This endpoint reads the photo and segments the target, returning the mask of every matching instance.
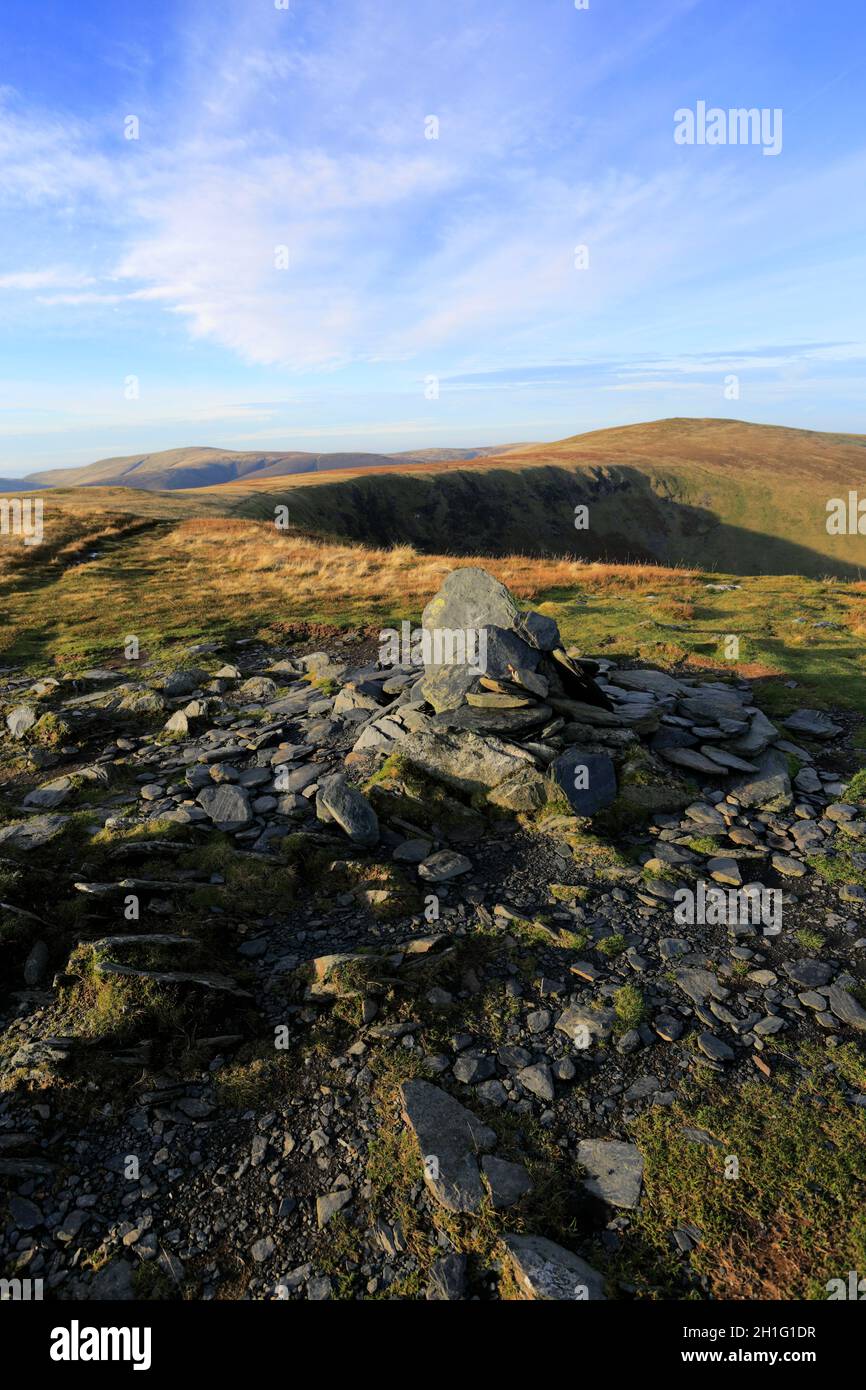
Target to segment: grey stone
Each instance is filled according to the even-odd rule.
[[[33,1201],[13,1193],[9,1199],[9,1214],[13,1225],[22,1231],[29,1231],[42,1225],[44,1221],[43,1213]]]
[[[321,780],[316,798],[316,812],[320,819],[334,820],[353,842],[367,846],[375,845],[379,839],[379,824],[375,811],[361,792],[348,784],[342,773]]]
[[[476,1155],[492,1148],[495,1143],[495,1133],[446,1092],[422,1080],[413,1079],[403,1084],[400,1090],[404,1120],[413,1132],[418,1143],[424,1167],[424,1180],[435,1200],[452,1212],[477,1211],[485,1196]]]
[[[434,730],[469,732],[484,736],[511,738],[539,729],[550,719],[552,712],[550,705],[534,704],[522,708],[500,709],[477,708],[466,703],[457,708],[448,709],[431,717],[430,724]]]
[[[25,962],[23,974],[25,984],[30,987],[36,987],[43,978],[46,970],[49,957],[48,945],[41,939],[35,942],[30,951]]]
[[[228,832],[236,831],[244,828],[252,822],[253,816],[246,791],[234,785],[224,784],[210,788],[205,788],[197,795],[197,800],[210,819],[218,829]]]
[[[664,672],[650,669],[646,670],[634,669],[620,670],[618,669],[609,673],[616,683],[630,690],[647,691],[657,695],[668,695],[677,696],[686,694],[688,688],[681,682]]]
[[[706,867],[713,879],[718,882],[736,887],[741,886],[742,878],[739,867],[738,862],[730,857],[723,856],[708,859]]]
[[[737,753],[751,757],[762,753],[778,735],[778,730],[760,710],[755,710],[752,715],[747,731],[742,735],[731,742],[730,747]]]
[[[828,1003],[833,1014],[844,1023],[860,1032],[866,1031],[866,1012],[849,992],[837,985],[832,985],[827,992]]]
[[[548,800],[549,784],[543,775],[528,763],[487,793],[487,799],[491,804],[515,811],[529,811],[540,808]]]
[[[426,881],[435,882],[447,881],[468,872],[472,869],[472,863],[467,857],[451,850],[442,850],[431,856],[419,864],[417,872],[420,877]]]
[[[660,750],[662,758],[674,765],[708,776],[716,776],[723,775],[722,771],[717,763],[695,749],[678,747],[667,747]]]
[[[323,1228],[330,1220],[352,1200],[352,1189],[340,1189],[333,1192],[319,1196],[317,1200],[317,1222],[319,1229]]]
[[[734,783],[731,792],[739,804],[746,807],[763,806],[778,810],[791,804],[791,786],[786,757],[774,749],[769,749],[758,761],[758,773],[746,776]]]
[[[583,1182],[583,1186],[591,1193],[611,1205],[628,1209],[636,1208],[639,1203],[643,1173],[643,1159],[636,1145],[616,1140],[591,1139],[579,1141],[577,1157],[578,1163],[590,1174]]]
[[[238,690],[239,694],[254,702],[266,701],[274,698],[277,693],[277,685],[271,678],[263,676],[254,676],[242,683]]]
[[[693,693],[681,699],[678,707],[680,713],[699,723],[716,722],[721,718],[740,720],[746,718],[748,712],[739,695],[733,691],[704,689]]]
[[[75,1298],[84,1300],[107,1301],[129,1301],[135,1298],[132,1266],[123,1258],[116,1258],[100,1270],[89,1280],[82,1279],[73,1284],[72,1288]]]
[[[466,1293],[467,1275],[467,1261],[465,1256],[457,1254],[449,1254],[434,1261],[430,1269],[426,1298],[429,1301],[458,1301],[463,1299]]]
[[[583,1038],[605,1040],[612,1034],[616,1016],[613,1010],[579,1005],[571,1005],[560,1015],[554,1027],[564,1033],[579,1046]]]
[[[718,763],[721,768],[731,771],[737,771],[747,773],[753,773],[758,771],[757,765],[724,749],[705,744],[699,750],[712,762]]]
[[[37,714],[33,707],[26,705],[19,705],[12,709],[6,716],[7,727],[12,737],[17,740],[21,740],[37,722]]]
[[[409,733],[400,746],[401,755],[428,774],[465,793],[488,791],[532,764],[512,747],[495,738],[485,738],[469,732],[459,734],[437,731]]]
[[[570,748],[557,758],[550,769],[553,780],[564,792],[573,810],[578,816],[590,817],[613,802],[617,794],[617,784],[613,761],[607,754],[585,752],[577,748]],[[576,785],[576,777],[582,785]]]
[[[788,855],[777,852],[771,856],[772,867],[782,876],[799,878],[805,875],[807,871],[805,865],[800,861]]]
[[[504,1209],[514,1205],[532,1189],[532,1181],[527,1171],[522,1165],[500,1159],[491,1155],[487,1155],[482,1158],[481,1167],[490,1189],[492,1205],[496,1209]]]
[[[533,645],[543,651],[552,651],[560,645],[561,640],[558,627],[554,619],[536,612],[532,611],[522,614],[522,632]]]
[[[805,958],[792,962],[784,962],[782,968],[787,976],[799,987],[809,989],[819,988],[827,984],[835,972],[834,967],[825,962],[809,958]]]
[[[698,1004],[702,1004],[708,996],[721,1001],[727,998],[728,992],[720,983],[715,975],[710,971],[698,968],[684,967],[676,971],[676,982],[686,995]]]
[[[540,1099],[548,1103],[552,1102],[555,1097],[555,1091],[552,1074],[549,1066],[545,1064],[533,1064],[524,1068],[517,1073],[517,1078],[525,1088]]]
[[[26,807],[33,807],[48,810],[54,809],[65,802],[73,790],[71,779],[67,777],[60,777],[33,790],[24,799],[22,805]]]
[[[726,824],[722,815],[715,808],[700,802],[696,802],[688,806],[685,811],[686,817],[710,832],[725,832]]]
[[[23,821],[15,822],[0,828],[0,846],[7,845],[11,848],[27,851],[43,846],[62,832],[69,818],[67,815],[42,815]]]
[[[783,720],[785,727],[794,732],[821,739],[829,739],[842,732],[841,726],[834,724],[827,714],[818,710],[802,708]]]
[[[163,693],[170,697],[190,694],[202,685],[209,678],[207,672],[198,668],[190,668],[171,673],[165,679],[162,686]]]
[[[542,1237],[531,1235],[505,1234],[503,1241],[510,1257],[515,1280],[529,1299],[541,1301],[597,1301],[605,1299],[603,1277],[587,1263],[572,1252]]]
[[[468,1085],[484,1082],[495,1075],[495,1065],[491,1057],[464,1053],[455,1062],[452,1070],[456,1080]]]
[[[731,1060],[734,1056],[733,1049],[708,1030],[697,1036],[697,1045],[706,1056],[715,1061],[724,1061]]]

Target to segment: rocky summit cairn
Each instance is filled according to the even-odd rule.
[[[522,611],[505,585],[480,568],[468,567],[451,572],[422,615],[424,672],[417,689],[433,712],[420,728],[417,723],[403,752],[427,772],[468,793],[484,792],[493,804],[517,811],[536,809],[549,799],[558,783],[579,815],[591,815],[616,797],[615,767],[607,753],[571,747],[552,767],[549,779],[539,769],[552,761],[544,741],[582,717],[581,730],[618,723],[609,699],[595,680],[599,664],[566,654],[556,621],[539,613]]]
[[[451,572],[424,611],[423,641],[374,651],[360,632],[264,643],[259,637],[200,644],[136,664],[47,676],[0,668],[0,1000],[0,1180],[10,1189],[0,1232],[0,1267],[42,1281],[56,1298],[236,1297],[261,1299],[372,1298],[590,1300],[638,1295],[654,1297],[670,1278],[684,1298],[709,1287],[690,1261],[714,1253],[713,1232],[689,1218],[688,1164],[665,1166],[677,1223],[660,1228],[660,1265],[635,1218],[645,1201],[646,1112],[672,1142],[736,1152],[740,1105],[759,1149],[749,1174],[771,1168],[789,1115],[807,1174],[834,1160],[853,1175],[831,1216],[850,1245],[861,1130],[840,1120],[862,1112],[866,936],[866,798],[849,713],[803,708],[768,719],[746,680],[587,659],[564,643],[552,618],[526,611],[494,577],[472,566]],[[723,1134],[701,1127],[708,1077],[732,1095]],[[819,1116],[830,1105],[845,1147],[830,1155],[817,1120],[804,1126],[797,1095]],[[127,1155],[141,1155],[141,1181],[128,1181]]]
[[[565,655],[556,621],[535,612],[522,613],[506,586],[482,569],[469,567],[452,571],[422,614],[422,627],[434,659],[426,659],[421,693],[439,715],[441,727],[466,728],[476,732],[511,733],[541,726],[550,719],[549,697],[568,698],[608,710],[611,706],[592,678],[599,668],[595,662],[573,662]]]
[[[789,761],[804,751],[783,738],[778,728],[753,704],[749,685],[674,676],[655,670],[621,668],[566,651],[555,620],[539,613],[522,611],[506,586],[482,569],[469,567],[452,571],[422,612],[424,675],[413,681],[409,674],[384,719],[372,716],[354,747],[359,751],[398,752],[425,773],[464,794],[485,796],[491,804],[518,812],[534,811],[555,798],[564,797],[572,814],[589,819],[619,800],[626,813],[675,810],[688,804],[697,782],[708,782],[734,807],[782,810],[792,803]],[[826,741],[840,729],[815,711],[799,710],[786,721],[788,728]],[[725,823],[718,811],[695,801],[694,819],[708,829]],[[798,774],[796,790],[808,793],[814,774],[806,767]],[[722,863],[712,866],[717,881],[739,885],[739,877],[728,878]]]

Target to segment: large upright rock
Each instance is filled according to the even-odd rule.
[[[554,620],[541,614],[521,611],[506,586],[482,569],[467,566],[450,572],[439,591],[423,610],[422,623],[427,647],[422,694],[438,713],[460,709],[470,691],[475,690],[481,673],[495,679],[513,679],[516,671],[535,673],[543,665],[546,675],[557,677],[565,694],[607,708],[607,700],[594,684],[591,675],[570,663],[562,650],[559,632]],[[477,638],[483,632],[483,645]]]
[[[522,615],[507,587],[481,568],[466,567],[453,570],[446,577],[439,591],[427,604],[422,614],[422,627],[428,631],[438,628],[480,628],[490,625],[522,635]]]
[[[541,655],[516,603],[506,586],[482,569],[467,567],[454,570],[446,576],[441,588],[423,610],[422,627],[434,649],[432,655],[446,655],[445,661],[426,663],[422,693],[437,712],[458,708],[463,703],[466,693],[475,686],[480,672],[498,677],[507,675],[509,665],[535,670]],[[471,635],[485,632],[486,650]]]
[[[562,753],[554,762],[551,771],[553,780],[562,789],[572,808],[578,816],[589,817],[608,806],[615,800],[617,793],[617,783],[613,761],[608,755],[584,751],[573,747]]]

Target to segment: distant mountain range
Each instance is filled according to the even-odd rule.
[[[19,479],[0,481],[2,491],[25,491],[50,487],[95,487],[118,486],[154,491],[167,491],[213,486],[229,482],[266,479],[309,473],[466,461],[502,453],[521,446],[499,445],[474,448],[431,448],[392,454],[351,452],[317,453],[297,451],[264,453],[241,452],[201,446],[104,459],[85,466],[38,471]]]

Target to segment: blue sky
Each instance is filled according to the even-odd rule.
[[[860,433],[864,427],[866,214],[865,9],[853,0],[588,0],[405,0],[224,0],[4,0],[0,14],[0,477],[113,455],[203,443],[241,449],[384,450],[552,439],[594,428],[672,415],[713,415]],[[674,112],[698,104],[783,111],[782,151],[767,157],[759,145],[677,145]],[[129,116],[138,119],[138,140],[125,139]]]

